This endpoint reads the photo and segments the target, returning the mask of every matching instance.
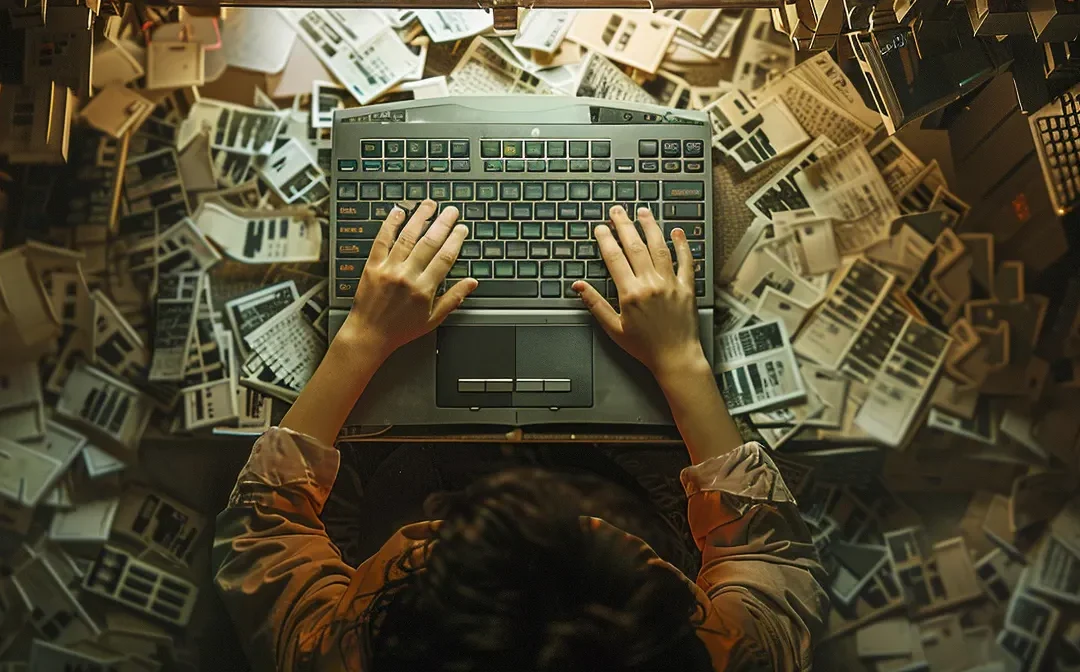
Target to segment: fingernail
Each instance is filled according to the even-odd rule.
[[[396,215],[400,215],[404,214],[404,209],[403,209],[399,206],[395,204],[392,208],[390,214]]]
[[[611,212],[615,214],[620,214],[624,212],[622,206],[616,205],[612,207]]]
[[[638,209],[638,215],[640,216],[651,215],[651,211],[647,208],[643,207]]]

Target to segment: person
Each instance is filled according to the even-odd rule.
[[[744,443],[723,402],[698,338],[691,253],[684,231],[672,230],[677,271],[659,225],[646,209],[637,213],[644,239],[619,205],[610,211],[612,227],[598,224],[594,234],[619,295],[618,313],[591,285],[578,280],[573,287],[607,334],[651,371],[662,389],[693,464],[682,471],[690,529],[702,556],[696,583],[657,556],[649,546],[608,519],[591,515],[588,498],[551,474],[535,471],[497,473],[470,485],[439,520],[405,525],[372,557],[356,567],[345,564],[318,518],[338,474],[339,454],[332,442],[372,376],[393,350],[437,327],[478,284],[466,277],[436,295],[468,232],[447,206],[428,227],[437,205],[425,200],[406,223],[406,214],[395,207],[376,236],[348,317],[313,376],[278,426],[259,437],[217,522],[213,553],[216,588],[229,612],[254,670],[303,670],[539,672],[680,670],[810,670],[814,646],[823,631],[829,603],[822,586],[824,572],[793,498],[769,455],[757,443]]]

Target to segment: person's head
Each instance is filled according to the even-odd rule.
[[[416,562],[404,556],[397,565],[405,575],[385,584],[365,615],[365,658],[370,672],[542,672],[679,670],[685,672],[712,670],[709,655],[694,630],[704,615],[684,578],[665,565],[647,562],[650,555],[642,543],[615,528],[582,516],[587,507],[579,491],[547,473],[529,470],[504,473],[476,483],[447,505],[441,525]]]

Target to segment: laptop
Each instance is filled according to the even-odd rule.
[[[676,226],[685,229],[694,255],[696,293],[702,345],[710,362],[713,356],[712,173],[709,124],[706,113],[596,99],[554,96],[482,96],[429,99],[336,110],[333,123],[331,190],[330,337],[346,318],[372,241],[394,203],[410,208],[425,197],[458,209],[470,232],[446,283],[471,275],[480,281],[476,291],[437,330],[397,350],[380,369],[353,410],[347,424],[372,426],[483,425],[522,427],[541,425],[672,425],[668,407],[649,371],[608,339],[570,285],[583,278],[610,299],[618,299],[592,232],[597,223],[607,222],[610,206],[619,203],[629,212],[649,206],[667,234]]]

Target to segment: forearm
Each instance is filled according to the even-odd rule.
[[[698,464],[710,458],[725,454],[743,443],[741,435],[729,413],[715,381],[711,367],[703,353],[699,356],[691,358],[685,363],[657,374],[657,379],[665,395],[674,419],[686,446],[693,464]]]
[[[384,359],[379,339],[375,335],[358,328],[347,320],[333,341],[318,368],[283,419],[280,426],[306,434],[329,445],[333,444],[350,412]]]

